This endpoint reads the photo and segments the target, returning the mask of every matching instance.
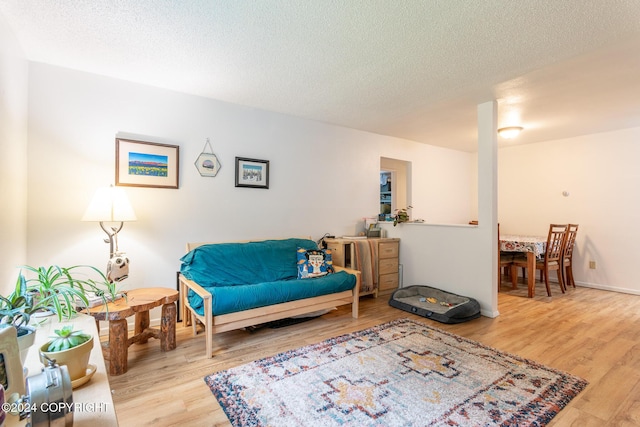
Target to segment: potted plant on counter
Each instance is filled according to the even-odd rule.
[[[21,267],[14,290],[8,296],[0,296],[0,326],[12,326],[16,328],[21,361],[24,365],[28,350],[35,340],[35,329],[31,320],[38,315],[57,314],[58,320],[71,319],[76,313],[76,306],[86,306],[88,301],[87,294],[89,292],[100,295],[107,300],[108,296],[115,293],[115,289],[107,280],[103,272],[93,266],[85,265],[78,265],[70,267],[62,267],[55,265],[44,267],[35,267],[26,265]],[[88,277],[92,275],[95,279]]]
[[[23,266],[21,270],[30,273],[30,277],[25,279],[27,290],[36,293],[36,300],[34,304],[34,310],[45,311],[56,314],[59,320],[70,319],[76,314],[77,306],[87,307],[89,293],[101,296],[106,302],[108,298],[115,296],[115,288],[107,279],[103,272],[95,267],[87,265],[79,265],[68,267],[53,265],[48,267],[41,267]],[[88,278],[88,274],[96,275],[97,279]],[[23,271],[19,274],[23,276]]]
[[[7,296],[0,296],[0,327],[14,327],[16,330],[21,363],[24,364],[29,348],[33,345],[35,338],[35,328],[29,325],[32,314],[37,310],[34,306],[33,293],[29,291],[25,279],[23,275],[19,275],[15,288],[12,293]]]
[[[408,222],[410,218],[409,212],[412,208],[412,206],[408,206],[407,208],[401,209],[396,209],[393,218],[394,219],[393,224],[395,226],[399,223]]]
[[[92,335],[87,334],[80,330],[73,331],[73,325],[69,324],[55,330],[55,335],[47,342],[40,347],[40,358],[45,367],[47,364],[47,359],[54,360],[59,365],[66,365],[68,370],[73,387],[77,386],[79,382],[87,382],[95,371],[95,367],[88,363],[94,341]]]

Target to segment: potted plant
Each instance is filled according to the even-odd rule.
[[[93,266],[83,265],[68,267],[62,267],[55,265],[47,267],[36,267],[28,266],[22,266],[14,289],[10,295],[0,297],[0,327],[10,325],[16,328],[21,359],[23,365],[28,352],[35,339],[35,327],[28,325],[34,314],[38,312],[49,312],[57,315],[59,320],[72,318],[75,314],[77,305],[87,306],[87,292],[91,292],[103,298],[105,302],[116,294],[115,285],[108,282],[103,272]],[[95,280],[88,277],[88,273],[97,276]]]
[[[95,267],[87,265],[79,265],[68,267],[53,265],[48,267],[41,267],[23,266],[22,270],[28,273],[32,273],[32,277],[25,279],[26,289],[36,294],[36,299],[33,305],[34,311],[48,311],[57,315],[60,321],[64,318],[69,319],[75,315],[77,306],[87,307],[88,303],[87,293],[90,292],[103,298],[105,302],[110,298],[114,298],[116,294],[115,286],[107,281],[105,274]],[[98,280],[90,279],[86,273],[94,273],[98,276]],[[19,276],[24,277],[22,271]]]
[[[409,221],[409,210],[412,209],[412,206],[408,206],[407,208],[401,209],[396,209],[395,212],[393,225],[395,226],[399,223],[401,223]]]
[[[13,327],[16,329],[21,362],[24,364],[28,350],[33,345],[35,338],[35,328],[29,325],[32,314],[37,310],[34,306],[33,293],[29,291],[25,279],[23,275],[19,275],[15,288],[12,293],[7,296],[0,296],[0,327]]]
[[[59,365],[66,365],[72,382],[87,377],[87,370],[89,358],[93,345],[93,336],[85,333],[81,330],[73,331],[73,325],[69,324],[55,330],[55,335],[47,342],[40,347],[40,359],[45,366],[48,364],[46,359],[53,360]]]

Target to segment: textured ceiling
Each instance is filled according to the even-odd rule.
[[[517,143],[526,143],[640,126],[640,0],[415,0],[102,0],[0,0],[0,13],[16,35],[28,59],[264,109],[430,144],[471,151],[476,147],[476,104],[497,98],[499,105],[499,126],[520,125],[525,128]]]

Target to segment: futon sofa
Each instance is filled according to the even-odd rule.
[[[206,356],[212,358],[213,344],[213,334],[260,324],[289,317],[298,316],[347,304],[352,304],[352,318],[358,318],[360,272],[332,265],[329,251],[319,249],[313,240],[298,238],[225,243],[187,243],[187,254],[180,259],[182,263],[179,277],[181,313],[183,313],[183,325],[192,326],[194,335],[198,333],[197,323],[203,324],[206,337]]]

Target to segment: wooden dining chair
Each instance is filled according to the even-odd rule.
[[[502,280],[502,274],[503,270],[506,272],[513,262],[514,254],[510,252],[502,252],[500,249],[500,225],[498,222],[497,226],[498,242],[498,292],[501,286]]]
[[[549,281],[549,275],[551,271],[557,271],[558,280],[561,291],[565,292],[563,281],[562,262],[563,251],[565,247],[565,241],[567,233],[568,225],[564,224],[550,224],[545,253],[543,259],[536,261],[536,270],[541,270],[541,281],[544,280],[548,296],[551,296]],[[526,260],[514,259],[511,265],[511,275],[517,274],[517,267],[527,267]],[[535,272],[528,272],[528,274],[535,274]]]
[[[570,285],[575,289],[575,283],[573,275],[572,266],[572,257],[579,224],[568,224],[567,235],[565,241],[565,247],[563,251],[562,262],[563,282],[565,289]]]

